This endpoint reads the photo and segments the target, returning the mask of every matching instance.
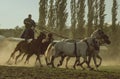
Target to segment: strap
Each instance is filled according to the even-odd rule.
[[[75,41],[74,43],[74,51],[76,58],[77,56],[77,46]]]
[[[88,52],[90,48],[89,43],[88,44],[87,39],[84,39],[83,42],[85,42],[87,44],[87,48],[86,55],[86,57],[88,53],[89,54]]]

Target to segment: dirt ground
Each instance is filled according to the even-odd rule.
[[[75,69],[77,70],[72,69],[58,68],[42,67],[24,67],[8,66],[0,66],[0,79],[120,79],[120,66],[112,67],[113,66],[107,67],[109,66],[100,67],[100,70],[98,71],[94,71],[84,70],[84,71],[80,69]]]

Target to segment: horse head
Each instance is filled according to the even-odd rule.
[[[110,44],[111,42],[109,39],[109,38],[104,32],[102,29],[98,29],[94,31],[91,35],[91,37],[96,38],[102,40],[103,43]]]
[[[103,30],[99,29],[95,30],[91,35],[91,37],[99,39],[102,39],[102,37],[104,34]]]
[[[103,39],[103,43],[110,44],[111,44],[111,41],[110,41],[108,36],[105,34],[101,37],[103,37],[102,41]]]

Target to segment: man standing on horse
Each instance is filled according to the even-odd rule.
[[[21,38],[23,38],[27,41],[29,39],[34,39],[34,30],[36,25],[34,20],[32,20],[32,15],[30,14],[29,13],[28,18],[24,19],[25,29],[21,36]]]

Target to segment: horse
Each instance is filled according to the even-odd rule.
[[[93,58],[96,69],[100,66],[102,62],[102,59],[99,55],[99,51],[101,50],[99,50],[101,45],[107,43],[105,44],[110,44],[110,42],[108,36],[104,35],[103,39],[104,37],[104,39],[100,41],[100,40],[95,41],[95,47],[90,46],[92,45],[87,46],[89,47],[87,53],[88,59],[88,63],[86,63],[88,67],[88,68],[92,69],[94,69],[90,67],[90,63],[92,56]],[[86,62],[84,60],[81,64],[80,62],[81,61],[77,59],[79,59],[78,57],[75,62],[77,63],[77,60],[78,62],[77,66],[78,65],[80,65],[83,69],[84,71],[85,67],[84,69],[82,65]],[[66,68],[68,68],[67,63],[68,65],[68,62],[70,59],[69,55],[66,59],[66,66],[65,64]],[[97,66],[96,60],[96,56],[99,60],[100,58],[100,62]],[[75,63],[73,67],[75,68],[75,66],[76,64]],[[58,65],[58,66],[62,65],[62,63]],[[84,39],[83,41],[85,41]],[[97,47],[97,48],[96,49],[96,47]],[[61,60],[61,62],[62,62],[62,61]]]
[[[44,52],[47,48],[50,43],[54,40],[53,37],[52,33],[48,33],[47,37],[43,40],[42,41],[41,45],[42,45],[41,51],[42,50],[40,54],[44,54]],[[19,62],[23,60],[26,55],[28,55],[28,53],[24,53],[24,54],[20,61]],[[37,62],[37,58],[36,60],[35,64]],[[19,57],[20,57],[20,56],[19,55]],[[17,58],[18,60],[18,57]],[[29,57],[29,59],[30,59],[30,58]]]
[[[29,42],[25,40],[19,42],[14,50],[10,56],[9,60],[7,62],[8,64],[12,57],[13,59],[15,54],[18,50],[19,51],[19,55],[16,57],[15,62],[16,64],[17,62],[17,60],[22,54],[27,53],[36,52],[40,51],[38,50],[41,46],[42,40],[46,38],[46,36],[42,31],[39,36],[38,35],[37,39],[34,39],[30,42]],[[36,57],[39,59],[39,56]]]
[[[94,31],[91,36],[91,38],[99,39],[103,38],[104,34],[105,35],[103,31],[99,29],[99,30]],[[91,45],[91,41],[89,40],[88,39],[88,44]],[[64,58],[64,56],[60,56],[62,57],[61,64]],[[73,48],[75,47],[71,48],[69,46],[69,49],[75,50]],[[47,54],[50,54],[46,52],[46,57],[47,59]],[[51,50],[49,48],[51,48],[50,45],[49,47],[48,50]],[[54,62],[49,63],[52,64],[54,67],[53,63]],[[51,61],[53,61],[55,59],[53,58]],[[87,46],[87,44],[85,48],[89,47]],[[84,53],[85,54],[86,54],[85,50]],[[74,52],[73,50],[72,52]],[[63,51],[62,53],[64,53]],[[81,48],[81,50],[82,50],[82,49]],[[87,49],[86,50],[87,52]],[[55,51],[54,50],[54,52],[55,52]],[[83,53],[83,52],[82,51],[82,53]],[[48,56],[49,58],[49,55]],[[79,57],[79,56],[78,55],[78,57]],[[99,57],[99,56],[98,55],[98,57]],[[77,63],[77,62],[76,61],[76,63]]]
[[[77,57],[75,56],[79,57],[83,57],[86,62],[87,62],[87,59],[86,54],[88,53],[86,53],[88,49],[88,47],[86,43],[87,42],[85,42],[81,40],[82,41],[77,42],[76,41],[76,46],[75,45],[74,43],[67,42],[65,41],[61,41],[55,44],[53,50],[52,48],[53,52],[52,50],[53,54],[52,55],[51,62],[48,64],[52,64],[53,68],[54,66],[54,64],[53,63],[55,58],[59,56],[61,56],[61,60],[59,65],[58,63],[59,67],[61,65],[63,61],[66,56],[73,57]],[[93,41],[93,38],[89,38],[89,40],[92,40],[92,46],[95,47],[95,45]],[[75,51],[76,50],[76,53],[74,53]],[[77,47],[77,50],[76,48],[74,47]],[[94,40],[96,40],[95,38]]]
[[[87,64],[89,69],[90,68],[90,69],[94,69],[90,67],[90,61],[91,61],[91,57],[93,57],[94,63],[97,70],[97,67],[99,67],[101,65],[101,62],[102,62],[102,58],[101,58],[98,53],[99,53],[100,45],[106,43],[106,44],[110,44],[110,40],[109,40],[109,37],[106,34],[104,34],[104,32],[102,32],[101,30],[96,30],[95,32],[93,32],[93,34],[91,36],[92,38],[97,38],[97,39],[100,39],[98,40],[99,42],[96,42],[97,45],[96,46],[97,46],[97,49],[94,48],[92,48],[92,50],[90,49],[91,46],[89,45],[89,42],[86,41],[84,40],[88,44],[88,49],[89,49],[88,51],[88,54],[87,55],[88,55],[88,62]],[[84,69],[82,65],[84,63],[84,61],[80,64],[80,61],[78,59],[76,60],[76,64],[78,60],[78,65],[80,65]],[[68,57],[66,58],[66,68],[69,68],[67,66],[68,61],[69,61],[70,57]],[[98,59],[100,59],[100,63],[98,65],[96,64],[96,56]],[[62,65],[62,61],[60,61],[60,64],[57,66]],[[102,36],[101,38],[100,36],[98,37],[98,34]],[[73,67],[75,68],[75,63]],[[100,42],[101,44],[99,44]],[[97,33],[97,32],[99,32]],[[102,40],[100,41],[100,40]],[[96,36],[97,36],[97,37]],[[98,44],[97,44],[98,43]]]
[[[98,42],[97,47],[98,47],[98,49],[93,48],[92,50],[90,49],[91,46],[88,44],[88,46],[89,48],[88,48],[89,50],[88,50],[88,62],[87,65],[88,65],[88,68],[94,69],[90,67],[90,61],[91,61],[91,57],[93,57],[94,63],[95,64],[97,70],[97,67],[99,67],[101,65],[102,59],[99,55],[98,53],[99,53],[100,46],[102,44],[106,43],[106,44],[110,44],[110,40],[109,40],[109,37],[106,34],[104,34],[104,32],[102,32],[101,30],[96,30],[95,32],[93,32],[93,34],[91,35],[91,37],[99,39],[98,41],[100,42]],[[98,59],[100,59],[100,63],[98,65],[96,64],[96,59],[95,59],[97,57]],[[70,57],[67,57],[67,59],[66,59],[66,68],[67,68],[67,64],[69,59],[70,59]],[[80,62],[77,60],[79,62],[79,65],[84,69],[82,66],[83,63],[84,63],[84,61],[81,63],[81,65],[80,65]],[[98,37],[98,35],[97,35],[98,33],[101,34],[102,37],[102,40],[101,37]],[[75,68],[75,64],[74,64],[74,68]],[[86,40],[85,42],[87,42]],[[99,43],[101,43],[100,45]],[[94,37],[97,36],[97,37]],[[97,33],[97,32],[99,32]],[[100,40],[101,40],[101,41]],[[97,42],[96,42],[97,43]]]
[[[37,53],[38,57],[40,55],[44,55],[45,52],[49,44],[53,41],[53,37],[52,33],[49,33],[47,36],[47,38],[43,40],[43,43],[42,41],[39,53]],[[36,52],[31,52],[33,53],[27,53],[27,57],[25,63],[28,61],[33,54],[36,54]],[[38,60],[39,60],[37,57],[36,60],[35,64],[37,61]]]
[[[100,50],[94,50],[92,55],[90,51],[89,53],[91,54],[88,56],[88,66],[90,69],[90,63],[92,56],[95,64],[96,69],[99,70],[97,68],[101,65],[102,61],[102,59],[99,55],[99,52]],[[110,41],[108,36],[105,34],[101,37],[103,37],[103,39],[100,39],[99,43],[99,49],[100,49],[100,45],[101,46],[105,44],[109,44],[107,45],[111,44],[111,41]],[[96,59],[97,57],[100,61],[98,65],[96,63]],[[81,63],[81,64],[82,65],[84,62]],[[93,69],[92,67],[91,69]]]

